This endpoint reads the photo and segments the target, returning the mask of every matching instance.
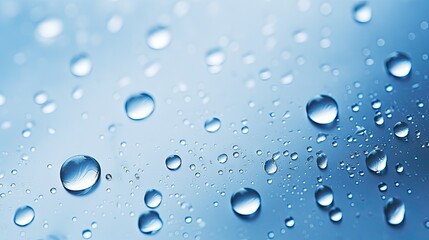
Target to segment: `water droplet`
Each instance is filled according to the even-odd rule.
[[[295,223],[294,218],[290,216],[286,218],[285,221],[285,226],[289,228],[290,228],[294,227]]]
[[[396,172],[399,173],[403,173],[404,169],[404,167],[401,163],[397,163],[395,167],[396,168]]]
[[[261,199],[259,193],[253,189],[249,188],[241,188],[231,196],[231,204],[233,211],[239,215],[244,216],[250,216],[256,213],[260,209],[261,203]]]
[[[35,217],[35,213],[33,208],[29,206],[22,206],[15,211],[14,219],[14,223],[18,226],[23,227],[29,225],[33,221]]]
[[[41,106],[41,109],[42,113],[47,114],[49,114],[55,112],[57,108],[57,106],[55,102],[51,100],[50,100],[46,102]]]
[[[388,185],[386,183],[382,182],[380,184],[379,182],[378,188],[380,192],[383,192],[387,190],[388,189]]]
[[[331,188],[327,186],[323,185],[320,185],[315,192],[315,196],[317,204],[324,207],[328,206],[332,204],[334,199],[333,193]]]
[[[404,122],[398,122],[394,125],[393,129],[395,136],[399,138],[403,138],[408,136],[409,130],[408,124]]]
[[[89,57],[86,53],[83,53],[76,55],[71,59],[70,64],[70,70],[73,75],[77,77],[84,77],[88,75],[91,72],[92,68],[92,62]]]
[[[367,23],[371,20],[372,16],[372,10],[368,3],[366,2],[361,2],[357,4],[356,4],[353,9],[353,17],[356,22],[361,23]]]
[[[164,26],[156,26],[152,28],[151,28],[148,33],[146,42],[149,47],[155,50],[158,50],[163,49],[169,45],[171,41],[171,34],[168,28]]]
[[[89,229],[85,229],[87,230],[83,230],[82,233],[82,238],[85,239],[91,239],[92,235],[92,231]]]
[[[316,161],[317,161],[317,165],[319,168],[319,169],[323,170],[327,168],[328,164],[328,159],[326,154],[322,153],[318,155]]]
[[[166,158],[166,165],[168,169],[173,171],[178,170],[181,166],[182,162],[181,158],[177,155],[171,155]]]
[[[329,124],[333,122],[337,117],[338,113],[338,106],[336,102],[332,97],[325,95],[319,95],[309,101],[306,106],[307,115],[309,119],[315,123],[320,124]]]
[[[63,24],[61,20],[54,18],[49,18],[39,23],[36,28],[35,32],[36,36],[39,40],[43,42],[47,42],[51,41],[62,33],[63,29]]]
[[[130,96],[127,100],[125,104],[125,110],[128,117],[132,120],[141,120],[145,119],[151,115],[154,112],[155,108],[155,102],[151,95],[150,95],[146,93],[141,93],[139,94]]]
[[[210,119],[205,121],[204,127],[206,131],[210,133],[214,133],[218,131],[221,127],[221,120],[218,118],[214,117]]]
[[[272,159],[270,159],[266,161],[264,165],[264,169],[265,171],[268,175],[272,175],[276,173],[278,169],[278,167],[276,161]]]
[[[107,23],[107,27],[108,31],[112,33],[116,33],[120,31],[122,28],[123,24],[123,20],[121,16],[115,15],[110,18]]]
[[[226,58],[225,54],[224,53],[221,49],[217,48],[216,48],[208,51],[206,55],[206,64],[209,66],[217,66],[221,65],[225,62]]]
[[[227,155],[223,153],[224,154],[220,154],[217,158],[218,162],[222,164],[226,163],[228,159],[228,156]]]
[[[6,104],[6,98],[1,92],[0,94],[0,106],[2,106]]]
[[[192,217],[191,216],[187,216],[186,218],[185,216],[185,223],[189,224],[190,223],[192,222]]]
[[[377,99],[376,99],[372,101],[371,104],[372,108],[375,110],[380,109],[382,104],[381,105],[381,101]]]
[[[333,208],[329,211],[329,216],[331,221],[334,222],[338,222],[342,220],[342,216],[343,216],[342,212],[340,208],[335,207]]]
[[[379,112],[374,116],[374,121],[376,124],[376,125],[380,126],[384,124],[384,119],[383,115]]]
[[[389,198],[384,208],[384,212],[386,220],[389,224],[393,225],[397,225],[403,222],[403,221],[405,217],[405,205],[400,199],[392,197],[394,198]]]
[[[162,200],[162,195],[158,190],[154,189],[151,189],[146,191],[144,198],[145,203],[148,208],[152,208],[152,209],[156,208],[161,204]]]
[[[400,52],[394,52],[390,54],[385,62],[386,70],[387,68],[388,73],[394,77],[399,78],[404,78],[408,76],[409,76],[410,72],[411,72],[412,64],[409,56],[404,53]]]
[[[374,172],[376,173],[380,173],[386,168],[387,162],[387,156],[382,149],[374,149],[367,155],[366,160],[366,164],[368,168],[369,169]]]
[[[41,105],[47,102],[48,100],[48,94],[46,92],[42,91],[40,91],[35,94],[33,99],[36,104]]]
[[[163,226],[163,222],[158,213],[159,212],[153,211],[151,210],[140,215],[139,219],[138,220],[138,226],[140,230],[143,234],[152,235],[153,235],[160,231]]]
[[[100,166],[96,159],[89,156],[83,155],[77,155],[67,159],[63,164],[60,171],[60,176],[63,187],[69,192],[75,195],[84,195],[90,192],[95,187],[99,180],[101,172]]]

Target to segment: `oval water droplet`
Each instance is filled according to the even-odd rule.
[[[406,78],[411,73],[412,65],[410,57],[404,53],[400,52],[394,52],[390,54],[385,62],[385,66],[389,74],[394,77],[399,78]]]
[[[398,122],[394,125],[393,129],[395,136],[399,138],[404,138],[408,136],[409,130],[408,124],[404,122]]]
[[[318,187],[315,192],[315,196],[317,204],[323,207],[324,207],[328,206],[332,204],[334,199],[333,193],[331,188],[327,186],[323,185],[322,185]]]
[[[228,158],[227,154],[223,154],[225,153],[221,154],[217,157],[218,162],[222,164],[227,162]]]
[[[92,62],[89,57],[86,53],[82,53],[73,57],[70,62],[70,70],[73,75],[77,77],[84,77],[88,75],[91,72],[92,68]]]
[[[222,65],[225,61],[226,58],[225,55],[222,50],[218,48],[214,48],[214,49],[209,50],[206,55],[206,64],[209,66],[217,66]]]
[[[333,208],[329,211],[329,216],[331,221],[333,222],[337,222],[341,221],[343,216],[342,212],[340,208],[335,207]]]
[[[47,93],[43,91],[39,91],[41,92],[37,92],[34,96],[34,98],[33,98],[35,103],[39,105],[41,105],[47,102],[49,97]]]
[[[206,131],[210,133],[214,133],[218,131],[221,127],[221,120],[218,118],[215,117],[205,121],[204,127]]]
[[[82,238],[85,239],[91,239],[92,237],[92,231],[90,229],[86,229],[82,231]]]
[[[386,220],[389,224],[393,225],[397,225],[402,223],[405,217],[405,205],[400,199],[396,198],[392,197],[394,198],[389,198],[384,208],[384,212]]]
[[[260,209],[261,203],[261,199],[259,193],[253,189],[249,188],[241,188],[231,196],[231,204],[233,211],[237,214],[241,216],[251,216],[255,214]]]
[[[369,170],[370,170],[376,173],[380,173],[386,168],[387,162],[387,156],[382,149],[374,149],[367,155],[366,160],[366,164]]]
[[[44,114],[48,114],[52,113],[56,111],[57,107],[56,103],[52,100],[50,100],[48,101],[43,104],[42,103],[41,110]]]
[[[278,167],[276,161],[272,159],[270,159],[266,161],[264,165],[264,169],[265,171],[268,175],[272,175],[276,173],[278,169]]]
[[[307,115],[309,119],[315,123],[323,125],[332,123],[337,117],[338,113],[338,107],[337,103],[332,97],[325,95],[319,95],[309,101],[306,106]]]
[[[182,162],[181,158],[177,155],[171,155],[166,158],[166,162],[165,162],[168,169],[173,171],[178,170],[181,166]]]
[[[138,220],[138,225],[139,229],[143,234],[152,235],[153,235],[160,231],[163,226],[163,222],[158,213],[159,212],[153,211],[151,210],[140,215],[139,219]]]
[[[355,5],[353,9],[353,17],[356,22],[361,23],[368,23],[372,18],[372,10],[368,3],[366,2],[360,2]]]
[[[24,227],[28,225],[33,221],[35,217],[35,213],[33,208],[29,206],[23,206],[19,208],[15,211],[14,220],[14,222],[17,226]]]
[[[128,117],[132,120],[141,120],[145,119],[151,115],[154,112],[155,108],[155,102],[151,95],[150,95],[146,93],[141,93],[139,94],[130,96],[126,101],[125,106],[125,111]]]
[[[152,208],[152,209],[156,208],[161,204],[162,200],[162,195],[158,190],[154,189],[151,189],[146,191],[144,198],[145,203],[148,208]]]
[[[69,158],[65,161],[61,167],[60,173],[60,177],[63,187],[69,192],[75,195],[84,195],[90,192],[96,187],[100,177],[101,172],[101,168],[97,160],[89,156],[83,155],[77,155]]]
[[[155,50],[158,50],[163,49],[169,45],[171,41],[171,34],[168,28],[164,26],[156,26],[152,28],[148,31],[146,42],[149,47]]]
[[[42,42],[48,42],[59,36],[62,33],[63,29],[63,24],[61,20],[59,19],[53,18],[49,18],[41,22],[37,25],[35,33],[37,38]]]
[[[290,228],[294,227],[295,223],[294,218],[290,216],[286,218],[285,221],[285,226],[289,228]]]
[[[316,161],[317,161],[317,165],[319,168],[319,169],[323,170],[327,168],[328,164],[328,159],[326,154],[323,153],[318,155]]]

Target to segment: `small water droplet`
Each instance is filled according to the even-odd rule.
[[[326,154],[322,153],[318,155],[316,161],[317,161],[317,165],[319,168],[319,169],[323,170],[327,168],[328,164],[328,159]]]
[[[88,75],[91,72],[92,68],[92,62],[89,57],[86,53],[83,53],[76,55],[71,59],[70,64],[70,70],[73,75],[77,77],[84,77]]]
[[[406,78],[410,74],[412,67],[412,65],[410,57],[404,53],[400,52],[394,52],[390,54],[385,62],[385,66],[389,74],[394,77],[399,78]]]
[[[404,122],[398,122],[394,125],[393,129],[395,136],[399,138],[404,138],[408,136],[409,130],[408,124]]]
[[[372,10],[368,3],[366,2],[359,2],[361,3],[357,3],[353,8],[353,17],[356,22],[361,23],[368,23],[372,18]]]
[[[85,229],[87,230],[83,230],[82,233],[82,238],[85,239],[91,239],[92,235],[92,231],[89,229]]]
[[[276,161],[272,159],[270,159],[266,161],[264,165],[264,169],[265,171],[268,175],[272,175],[276,173],[278,169],[278,167]]]
[[[221,127],[221,120],[218,118],[214,117],[210,119],[205,121],[204,127],[206,131],[210,133],[214,133],[218,131]]]
[[[139,94],[130,96],[126,101],[125,106],[125,110],[128,117],[132,120],[141,120],[145,119],[151,115],[154,112],[155,108],[155,102],[151,95],[150,95],[146,93],[141,93]]]
[[[290,216],[286,218],[285,221],[285,226],[289,228],[290,228],[294,227],[295,223],[294,218]]]
[[[181,166],[182,162],[181,158],[177,155],[171,155],[166,158],[166,162],[165,162],[168,169],[174,171],[178,170]]]
[[[35,217],[35,213],[33,208],[29,206],[23,206],[19,208],[15,211],[14,220],[14,222],[17,226],[24,227],[28,225],[33,221]]]
[[[57,107],[56,103],[54,101],[50,100],[46,102],[41,106],[41,109],[42,113],[46,114],[50,114],[56,111]]]
[[[47,93],[43,91],[41,91],[37,92],[34,96],[33,99],[36,104],[41,105],[47,102],[48,100],[48,95]]]
[[[158,213],[159,212],[153,211],[151,210],[140,215],[139,219],[138,220],[138,225],[139,229],[143,234],[152,235],[153,235],[160,231],[163,226],[163,222]]]
[[[367,155],[366,160],[366,164],[369,170],[370,170],[376,173],[382,173],[385,168],[386,168],[387,162],[387,156],[382,149],[374,149]]]
[[[144,198],[145,203],[148,208],[152,208],[152,209],[156,208],[161,204],[162,200],[162,195],[158,190],[154,189],[151,189],[146,191]]]
[[[340,208],[335,207],[333,208],[329,211],[329,216],[331,221],[333,222],[337,222],[341,221],[343,216],[342,212]]]
[[[384,192],[388,189],[388,185],[386,183],[382,182],[380,184],[379,182],[378,188],[380,192]]]
[[[36,28],[35,33],[37,38],[42,42],[49,42],[60,35],[62,33],[63,29],[63,24],[61,20],[60,19],[52,18],[48,18],[39,23]]]
[[[231,196],[231,205],[234,212],[241,216],[251,216],[255,214],[260,209],[261,203],[261,199],[259,193],[253,189],[249,188],[241,188]]]
[[[97,160],[89,156],[83,155],[77,155],[67,159],[63,164],[60,171],[60,176],[63,187],[69,192],[75,195],[84,195],[90,192],[95,187],[99,180],[101,172],[101,168]]]
[[[319,95],[309,101],[308,102],[306,106],[307,115],[309,119],[315,123],[324,125],[325,124],[329,124],[333,122],[337,117],[338,113],[338,107],[337,103],[332,97],[325,95]]]
[[[323,207],[324,207],[328,206],[332,204],[334,199],[333,193],[331,188],[327,186],[323,185],[322,185],[318,187],[315,192],[315,196],[317,204]]]
[[[227,154],[223,154],[225,153],[221,154],[217,157],[218,162],[222,164],[226,163],[228,159],[228,158]]]
[[[149,47],[155,50],[158,50],[166,48],[171,42],[171,33],[167,27],[163,26],[155,26],[148,31],[146,42]]]
[[[403,222],[403,221],[405,217],[405,205],[400,199],[392,197],[394,198],[389,198],[384,208],[384,212],[386,220],[389,224],[393,225],[397,225]]]

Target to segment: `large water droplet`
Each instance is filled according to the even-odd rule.
[[[372,17],[372,10],[368,3],[366,2],[361,2],[357,4],[356,4],[353,9],[353,17],[356,22],[361,23],[366,23],[370,21]]]
[[[221,127],[221,120],[218,118],[215,117],[210,119],[206,121],[205,122],[204,127],[207,132],[212,133],[217,132]]]
[[[329,124],[333,122],[337,117],[338,113],[338,107],[337,103],[332,97],[325,95],[319,95],[309,101],[306,106],[307,115],[310,120],[318,124]]]
[[[374,172],[376,173],[380,173],[386,168],[387,162],[387,155],[380,149],[374,149],[367,155],[366,160],[366,164],[368,168],[369,169]]]
[[[139,219],[138,220],[138,226],[140,230],[143,234],[152,235],[153,235],[160,231],[163,225],[163,222],[158,213],[159,212],[153,211],[149,211],[140,215]]]
[[[168,169],[173,171],[178,170],[181,166],[182,162],[181,158],[177,155],[171,155],[166,158],[166,165]]]
[[[397,78],[403,78],[407,77],[410,73],[412,68],[412,64],[409,56],[404,53],[400,52],[394,52],[390,54],[385,62],[385,65],[387,70],[389,74]]]
[[[16,210],[14,217],[14,223],[18,226],[23,227],[28,225],[33,221],[35,217],[35,213],[32,207],[28,206],[22,206]]]
[[[77,77],[84,77],[88,75],[91,72],[92,68],[92,62],[89,57],[86,53],[82,53],[73,57],[70,62],[70,70],[73,75]]]
[[[275,161],[276,160],[270,159],[266,161],[264,165],[264,169],[267,174],[271,175],[276,173],[278,169],[277,165]]]
[[[130,96],[127,100],[125,104],[125,110],[128,117],[133,120],[142,120],[148,117],[154,112],[155,106],[155,102],[151,95],[150,95],[146,93],[141,93],[139,94]]]
[[[332,204],[334,199],[333,193],[331,188],[327,186],[323,185],[320,185],[315,192],[315,196],[317,204],[324,207],[328,206]]]
[[[69,192],[76,195],[84,195],[90,192],[95,187],[99,180],[101,172],[100,166],[96,159],[89,156],[83,155],[76,155],[66,160],[63,164],[60,171],[60,176],[63,187]]]
[[[61,34],[63,30],[63,24],[61,20],[54,18],[50,18],[41,22],[37,25],[35,33],[37,38],[41,41],[44,42],[48,42],[52,40]]]
[[[250,216],[256,213],[260,209],[261,203],[261,199],[259,193],[253,189],[249,188],[241,188],[231,196],[231,204],[233,211],[239,215],[244,216]]]
[[[394,125],[393,129],[395,136],[399,138],[403,138],[408,136],[409,130],[408,124],[404,122],[398,122]]]
[[[161,203],[162,199],[162,195],[158,190],[154,189],[151,189],[146,191],[144,198],[145,203],[148,208],[157,208]]]
[[[403,222],[403,221],[405,217],[405,205],[400,199],[392,197],[394,198],[389,198],[384,208],[384,212],[386,220],[389,224],[393,225],[397,225]]]
[[[329,211],[329,216],[331,221],[336,222],[338,222],[342,220],[342,216],[343,216],[342,212],[340,208],[335,207]]]
[[[158,50],[163,49],[169,45],[171,41],[171,34],[168,28],[164,26],[156,26],[152,28],[151,28],[148,33],[146,42],[149,47],[155,50]]]

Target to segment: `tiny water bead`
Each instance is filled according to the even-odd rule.
[[[182,160],[181,160],[180,156],[176,155],[171,155],[167,157],[165,162],[166,166],[169,170],[175,171],[179,169],[180,168],[182,164]]]
[[[221,120],[218,118],[214,117],[210,119],[205,121],[204,127],[206,131],[210,133],[214,133],[218,131],[221,127]]]
[[[402,223],[405,217],[405,204],[400,199],[393,197],[394,198],[389,198],[384,208],[384,212],[386,220],[389,224],[393,225],[397,225]]]
[[[294,218],[290,216],[286,218],[285,221],[285,226],[289,228],[290,228],[294,227],[295,223]]]
[[[47,93],[43,91],[41,91],[37,92],[34,96],[33,99],[36,104],[41,105],[45,104],[48,100],[49,98]]]
[[[88,54],[84,53],[83,53],[76,55],[71,59],[70,64],[70,70],[73,75],[77,77],[84,77],[88,75],[92,70],[92,62],[89,57]]]
[[[337,103],[332,97],[325,95],[319,95],[309,101],[308,102],[306,106],[307,116],[312,122],[323,125],[332,123],[337,117],[338,113],[338,107]]]
[[[264,169],[265,171],[268,175],[272,175],[276,173],[278,169],[278,167],[276,161],[272,159],[270,159],[266,161],[264,165]]]
[[[141,93],[139,94],[133,95],[129,97],[126,101],[125,106],[125,111],[128,117],[132,120],[136,120],[136,121],[145,119],[147,118],[154,112],[155,108],[155,102],[152,96],[147,93]]]
[[[163,26],[155,26],[148,31],[147,36],[146,42],[149,47],[155,50],[160,50],[166,48],[171,42],[171,33],[169,29],[167,27]]]
[[[101,172],[101,168],[97,160],[89,156],[83,155],[77,155],[71,157],[65,161],[61,167],[60,173],[60,177],[63,187],[69,192],[75,195],[84,195],[90,192],[95,187],[99,180]]]
[[[239,215],[242,216],[251,216],[255,214],[260,209],[261,203],[261,198],[259,194],[256,190],[249,188],[241,188],[231,196],[231,206],[234,212]]]
[[[144,197],[144,201],[147,207],[152,209],[156,208],[161,204],[162,200],[162,195],[158,190],[154,189],[149,189],[151,190],[147,190]]]
[[[337,222],[341,221],[343,216],[342,212],[340,208],[335,207],[333,208],[329,211],[329,216],[331,221],[333,222]]]
[[[387,156],[382,149],[374,149],[367,155],[366,160],[366,164],[368,169],[376,173],[380,173],[386,168],[387,164]]]
[[[408,136],[409,132],[409,128],[407,123],[403,122],[398,122],[394,125],[393,130],[393,131],[396,137],[400,138],[404,138]]]
[[[315,196],[317,204],[323,207],[324,207],[328,206],[332,204],[334,199],[333,193],[331,188],[327,186],[323,185],[322,185],[318,187],[315,192]]]
[[[221,154],[217,157],[218,162],[222,164],[226,163],[228,159],[228,158],[227,154],[223,154],[225,153]]]
[[[368,23],[372,18],[372,10],[368,2],[359,2],[361,3],[357,3],[353,8],[352,15],[353,13],[353,18],[356,22],[361,23]]]
[[[92,235],[92,231],[89,229],[85,229],[87,230],[83,230],[82,233],[82,238],[85,239],[91,239]]]
[[[392,76],[398,78],[404,78],[408,77],[411,72],[412,66],[411,60],[409,56],[407,54],[400,52],[392,52],[388,57],[385,62],[385,66],[387,70],[388,73]]]
[[[160,231],[163,226],[163,222],[158,213],[159,212],[153,211],[151,210],[140,215],[138,221],[138,225],[139,229],[143,234],[152,235],[153,235]]]
[[[33,208],[29,206],[22,206],[15,211],[14,219],[14,223],[18,226],[20,227],[24,227],[28,225],[33,221],[35,217],[35,213]]]
[[[219,66],[223,64],[225,62],[226,58],[226,57],[223,51],[219,48],[216,48],[209,50],[206,55],[206,64],[209,66]]]

